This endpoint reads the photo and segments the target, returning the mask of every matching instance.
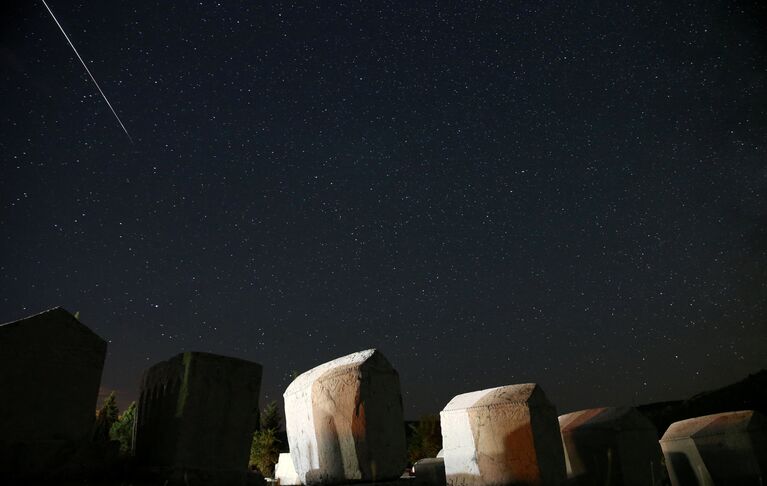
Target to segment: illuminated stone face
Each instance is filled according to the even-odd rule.
[[[145,466],[182,470],[246,472],[253,433],[257,426],[259,416],[258,401],[262,369],[258,363],[206,353],[187,352],[155,365],[145,372],[142,380],[135,432],[135,453],[138,461]]]
[[[297,474],[302,484],[337,484],[352,481],[378,481],[399,478],[406,463],[406,450],[402,404],[398,374],[380,352],[371,349],[345,356],[321,365],[300,375],[289,385],[284,394],[286,426],[292,459]]]
[[[301,483],[295,470],[290,453],[280,453],[278,461],[275,467],[275,479],[279,481],[280,486],[299,486]]]
[[[534,384],[522,384],[501,387],[463,394],[453,398],[440,414],[443,440],[443,453],[447,484],[451,486],[504,486],[516,484],[535,485],[557,485],[565,480],[565,469],[559,428],[555,409],[548,401],[540,387]]]

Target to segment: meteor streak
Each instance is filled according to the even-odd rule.
[[[129,139],[133,145],[133,140],[122,122],[93,75],[80,55],[74,45],[48,5],[45,0],[42,0],[42,2],[59,28],[76,55],[98,90],[111,111],[122,129]]]

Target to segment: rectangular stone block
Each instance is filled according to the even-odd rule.
[[[198,352],[186,352],[151,367],[143,375],[135,428],[134,450],[138,464],[176,476],[182,471],[213,472],[215,477],[243,477],[247,471],[253,432],[257,427],[259,415],[258,402],[262,370],[259,364],[239,359]],[[210,477],[206,473],[200,477]]]
[[[286,427],[293,463],[301,483],[309,485],[322,484],[326,485],[358,481],[385,481],[399,478],[406,463],[406,449],[402,403],[398,374],[380,352],[372,349],[345,356],[321,365],[300,375],[289,385],[284,394]]]
[[[2,394],[0,401],[0,442],[44,440],[80,440],[91,436],[97,399],[107,346],[106,342],[64,309],[57,308],[13,322],[0,325],[0,390]]]
[[[660,444],[664,454],[671,484],[675,486],[697,485],[702,486],[725,485],[761,486],[767,476],[767,421],[763,415],[751,410],[721,413],[693,418],[672,423],[661,439]]]
[[[17,321],[0,325],[0,484],[3,476],[16,475],[23,476],[54,472],[67,463],[89,443],[93,429],[98,392],[108,343],[63,308],[56,308]]]
[[[665,481],[666,471],[662,461],[662,454],[657,438],[657,431],[651,422],[634,408],[628,407],[613,408],[609,407],[583,410],[559,416],[559,422],[563,443],[569,484],[581,486],[597,484],[608,484],[618,486],[643,486],[657,484]]]
[[[437,458],[426,458],[416,461],[413,465],[413,472],[415,476],[415,484],[418,486],[446,486],[445,466],[443,458],[439,457]]]
[[[468,393],[454,397],[440,413],[446,478],[448,486],[560,485],[566,478],[561,439],[556,411],[546,397],[542,389],[537,384],[519,384]]]

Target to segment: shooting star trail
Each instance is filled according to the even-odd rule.
[[[77,50],[59,22],[45,0],[42,0],[42,2],[59,28],[93,82],[116,119],[130,141],[133,145],[133,140],[106,96]]]

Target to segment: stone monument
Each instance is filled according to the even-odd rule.
[[[371,349],[339,358],[311,369],[298,377],[289,385],[284,394],[286,427],[293,463],[301,483],[308,485],[327,485],[358,481],[382,481],[400,478],[406,462],[406,449],[403,412],[398,374],[379,351]]]
[[[436,458],[426,458],[416,461],[413,465],[413,472],[415,476],[415,483],[419,486],[445,486],[446,484],[445,468],[444,459],[440,457]]]
[[[666,462],[672,486],[700,485],[699,486],[725,485],[761,486],[767,478],[767,421],[764,416],[754,411],[744,411],[721,413],[693,418],[676,422],[670,425],[660,442]]]
[[[79,454],[90,441],[94,423],[98,392],[108,343],[63,308],[55,308],[20,320],[0,325],[0,477],[44,473],[55,477],[58,469],[70,465],[73,456]]]
[[[568,479],[574,485],[608,484],[618,486],[643,486],[656,484],[666,478],[666,473],[655,427],[647,418],[635,409],[630,407],[598,408],[583,410],[560,416],[559,421],[563,442]]]
[[[191,475],[201,483],[208,481],[236,484],[246,476],[253,433],[257,427],[259,416],[258,403],[262,369],[259,364],[239,359],[199,352],[185,352],[151,367],[143,375],[135,425],[134,450],[138,464],[165,477],[188,479]]]
[[[560,485],[566,477],[561,438],[555,408],[547,399],[542,389],[537,384],[518,384],[468,393],[454,397],[440,413],[446,478],[448,486]]]

